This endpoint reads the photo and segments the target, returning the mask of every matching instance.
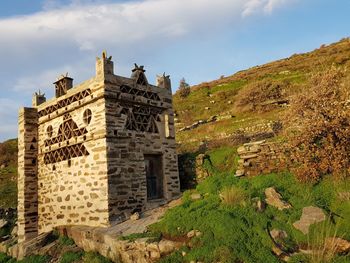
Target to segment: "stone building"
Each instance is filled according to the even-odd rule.
[[[96,58],[96,76],[74,87],[72,78],[61,76],[55,83],[55,97],[47,101],[44,95],[39,93],[34,94],[32,108],[21,108],[19,115],[19,159],[18,196],[18,229],[19,243],[28,240],[59,225],[81,225],[106,227],[124,220],[136,211],[143,211],[151,204],[168,201],[178,196],[180,192],[176,150],[171,87],[169,76],[157,76],[157,86],[149,84],[142,66],[135,65],[130,78],[115,75],[111,58],[103,51],[102,58]]]

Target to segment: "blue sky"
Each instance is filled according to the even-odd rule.
[[[350,0],[344,0],[152,0],[134,0],[130,1],[102,0],[1,0],[0,8],[0,141],[17,136],[17,113],[20,106],[30,106],[32,93],[40,89],[50,98],[54,95],[52,82],[62,73],[69,72],[75,84],[94,76],[95,57],[100,55],[103,48],[114,58],[115,74],[129,76],[134,62],[145,66],[149,82],[154,83],[156,74],[165,72],[171,76],[173,89],[175,91],[180,78],[184,77],[190,85],[229,75],[237,71],[302,52],[310,51],[324,44],[332,43],[350,35]]]

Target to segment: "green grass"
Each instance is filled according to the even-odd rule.
[[[33,255],[31,256],[26,257],[22,260],[18,261],[18,263],[48,263],[50,260],[50,256],[44,255],[46,256],[38,255]]]
[[[160,222],[150,226],[151,232],[162,233],[172,236],[185,236],[191,229],[196,229],[202,232],[201,236],[192,239],[192,248],[188,250],[184,258],[179,251],[165,258],[160,262],[188,262],[192,260],[207,262],[261,262],[262,258],[266,262],[279,262],[275,255],[271,252],[272,242],[266,231],[276,228],[288,232],[288,238],[284,241],[283,246],[286,251],[294,251],[298,245],[304,245],[315,239],[313,234],[322,231],[322,223],[312,225],[309,236],[303,234],[291,225],[300,218],[303,207],[311,205],[321,207],[329,217],[328,223],[332,229],[337,229],[338,236],[350,239],[350,227],[347,220],[350,216],[350,202],[340,202],[336,192],[350,191],[350,180],[338,182],[329,177],[324,178],[318,185],[300,184],[291,173],[287,172],[259,176],[251,178],[235,178],[232,173],[235,168],[236,153],[234,149],[226,147],[209,151],[212,163],[205,162],[204,166],[213,174],[195,188],[204,198],[194,201],[190,199],[191,191],[186,191],[183,196],[183,204],[168,211]],[[257,212],[255,208],[255,199],[265,200],[264,190],[269,187],[273,187],[292,205],[291,209],[280,211],[273,207],[267,206],[266,210],[262,213]],[[220,199],[219,195],[222,190],[231,187],[241,189],[248,198],[244,206],[226,206]],[[346,262],[347,256],[337,256],[334,262]],[[298,257],[292,262],[310,262],[308,261],[296,261]]]
[[[61,256],[61,257],[59,262],[62,263],[71,263],[79,261],[82,257],[83,256],[83,252],[75,252],[69,251],[65,253]]]
[[[74,240],[64,235],[60,235],[58,239],[59,244],[63,246],[71,246],[75,244]]]
[[[93,252],[85,252],[82,258],[83,262],[86,263],[113,263],[110,260],[97,253]]]

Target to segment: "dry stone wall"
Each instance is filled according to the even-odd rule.
[[[285,152],[285,148],[281,145],[277,143],[269,143],[264,140],[244,144],[237,149],[238,154],[240,158],[238,162],[238,168],[236,172],[236,177],[245,176],[254,176],[262,174],[266,174],[283,170],[287,168],[288,162],[288,153]]]

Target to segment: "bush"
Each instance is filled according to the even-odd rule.
[[[231,206],[244,205],[246,201],[247,197],[245,191],[240,188],[233,186],[229,187],[225,187],[220,194],[222,201],[225,205]]]
[[[336,177],[341,178],[348,176],[350,171],[350,129],[349,88],[349,80],[343,80],[344,72],[336,68],[332,68],[324,73],[319,73],[313,76],[310,88],[300,95],[292,99],[291,107],[286,116],[286,127],[289,127],[286,132],[293,150],[294,170],[299,180],[309,182],[317,182],[323,175],[330,174]]]
[[[281,80],[264,79],[249,83],[246,88],[242,89],[239,93],[238,99],[236,103],[236,107],[243,111],[267,111],[272,109],[276,107],[274,103],[270,104],[269,101],[280,100],[284,98],[286,88],[290,86],[289,81],[285,80],[281,81]]]
[[[189,84],[187,83],[186,82],[184,78],[183,77],[180,81],[179,87],[178,90],[179,96],[182,98],[186,98],[190,93],[191,92]]]

